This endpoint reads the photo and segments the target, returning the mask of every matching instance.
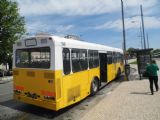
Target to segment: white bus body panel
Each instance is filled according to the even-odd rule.
[[[36,38],[37,42],[37,44],[36,46],[32,46],[26,47],[25,43],[25,39],[21,40],[22,41],[17,41],[13,46],[13,58],[14,56],[13,63],[13,68],[15,68],[15,55],[16,49],[36,48],[39,47],[50,47],[51,53],[51,63],[50,70],[62,70],[63,68],[63,63],[62,52],[63,48],[73,48],[82,49],[97,50],[101,53],[107,53],[108,51],[117,52],[123,53],[122,49],[115,48],[104,45],[103,45],[92,43],[87,42],[83,41],[76,40],[63,38],[64,37],[53,36],[49,36],[44,35],[40,36],[36,36],[31,38]],[[42,39],[47,39],[47,43],[43,44],[41,42]],[[16,45],[20,42],[21,42],[21,46]],[[38,69],[36,68],[28,68],[31,69]],[[30,37],[29,39],[31,39]]]

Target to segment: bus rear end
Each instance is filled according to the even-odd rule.
[[[53,41],[51,38],[45,37],[41,37],[37,38],[32,38],[24,40],[17,42],[14,46],[14,53],[13,68],[14,92],[14,99],[27,103],[46,108],[54,110],[57,110],[56,103],[56,96],[55,79],[54,60],[52,60],[52,59],[54,55],[54,47]]]

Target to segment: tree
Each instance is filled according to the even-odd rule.
[[[156,49],[152,51],[153,54],[160,53],[160,49]]]
[[[131,47],[130,49],[129,47],[127,51],[130,56],[131,57],[135,56],[135,52],[133,52],[137,49]]]
[[[17,3],[10,0],[0,0],[0,64],[3,63],[9,63],[9,67],[11,70],[12,64],[12,47],[15,41],[19,39],[25,33],[25,29],[24,25],[25,25],[24,17],[21,17],[18,11],[19,11]]]

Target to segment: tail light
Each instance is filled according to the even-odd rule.
[[[42,90],[41,93],[44,97],[44,99],[51,100],[55,100],[55,93],[53,92]]]
[[[17,94],[21,94],[24,89],[24,87],[20,86],[14,86],[14,93]]]

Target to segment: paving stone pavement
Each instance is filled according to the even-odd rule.
[[[139,81],[134,81],[124,82],[119,85],[112,93],[105,98],[92,109],[87,113],[86,113],[84,117],[82,117],[82,120],[160,120],[160,91],[154,93],[156,94],[152,95],[151,95],[149,87],[149,81],[147,80],[141,80]]]
[[[151,95],[149,85],[149,81],[148,79],[145,79],[141,80],[136,80],[123,82],[113,91],[100,102],[97,104],[88,112],[80,119],[82,120],[160,120],[160,91],[156,92],[154,92],[154,95]],[[159,66],[160,69],[160,61],[157,61]],[[160,85],[160,81],[159,81],[159,87]],[[158,74],[160,75],[160,71]],[[159,78],[159,79],[160,80],[160,76]]]

